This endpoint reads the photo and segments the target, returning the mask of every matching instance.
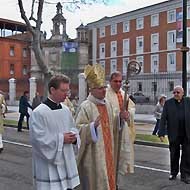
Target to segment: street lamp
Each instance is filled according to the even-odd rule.
[[[189,50],[189,48],[187,46],[187,33],[186,29],[187,23],[187,0],[183,0],[183,40],[181,49],[182,53],[182,86],[184,90],[184,94],[186,97],[187,93],[187,56],[186,58],[187,53]]]

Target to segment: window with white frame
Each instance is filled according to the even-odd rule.
[[[168,53],[167,56],[167,71],[176,71],[176,53],[174,52],[170,53]]]
[[[129,51],[130,44],[129,46],[130,40],[128,39],[123,39],[123,56],[126,56],[130,54],[130,49]]]
[[[151,55],[151,72],[154,73],[158,72],[159,70],[159,55],[157,54],[153,54],[155,55]]]
[[[110,64],[110,74],[116,71],[117,71],[117,60],[115,59],[111,59]]]
[[[187,46],[190,47],[190,28],[188,26],[187,31]]]
[[[169,81],[168,84],[168,88],[170,92],[174,90],[174,81]]]
[[[151,34],[151,52],[154,52],[159,50],[159,34],[157,33],[153,33],[155,34]]]
[[[152,27],[160,25],[159,24],[159,14],[154,14],[156,15],[151,15],[151,25]]]
[[[111,54],[110,52],[111,56],[112,57],[116,57],[117,55],[117,41],[111,41]]]
[[[136,53],[138,54],[143,53],[144,41],[144,37],[142,36],[138,36],[140,37],[136,37]]]
[[[15,71],[14,64],[10,64],[10,75],[13,75]]]
[[[112,24],[111,27],[111,35],[116,35],[117,33],[117,24]]]
[[[123,68],[122,66],[123,75],[126,76],[128,63],[129,63],[129,58],[123,58]]]
[[[144,18],[137,18],[136,21],[136,28],[137,30],[145,28],[144,27]]]
[[[171,10],[167,12],[167,22],[170,23],[176,22],[176,10]]]
[[[137,82],[137,91],[143,92],[142,91],[142,82]]]
[[[102,60],[99,62],[102,67],[104,70],[105,72],[105,60]]]
[[[187,6],[187,19],[190,19],[190,6]]]
[[[153,92],[157,92],[157,82],[152,82],[151,92],[152,91]]]
[[[175,49],[176,47],[176,30],[171,30],[173,31],[168,31],[167,34],[167,49],[172,50],[170,49]]]
[[[25,64],[23,67],[23,72],[22,70],[23,74],[23,75],[27,75],[27,66]]]
[[[11,46],[10,48],[9,55],[11,56],[15,56],[15,50],[14,46]]]
[[[103,37],[105,37],[105,27],[101,27],[99,30],[100,34],[100,38]]]
[[[130,30],[130,21],[127,21],[123,22],[123,32],[129,32]]]
[[[145,72],[144,71],[144,57],[142,56],[138,56],[137,55],[136,60],[141,66],[141,73]]]
[[[105,43],[100,43],[99,46],[99,57],[100,59],[104,59],[105,57]]]
[[[27,48],[23,48],[23,57],[26,58],[27,56]]]

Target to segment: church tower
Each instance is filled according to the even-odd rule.
[[[68,39],[68,35],[66,33],[66,20],[63,15],[62,8],[62,6],[60,2],[58,4],[57,2],[56,9],[57,7],[57,12],[53,19],[52,18],[53,23],[52,38],[55,39],[61,39],[65,41]]]

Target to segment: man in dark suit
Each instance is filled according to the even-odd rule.
[[[23,95],[24,96],[21,96],[19,103],[19,111],[20,115],[18,123],[18,128],[17,126],[18,132],[22,132],[22,125],[24,118],[25,115],[27,119],[27,127],[29,130],[29,123],[28,125],[29,117],[30,116],[28,112],[28,108],[29,106],[32,110],[32,106],[28,103],[28,99],[29,93],[28,91],[25,91]]]
[[[167,100],[164,106],[163,111],[160,122],[160,129],[158,133],[158,134],[162,139],[165,134],[164,133],[165,129],[164,131],[165,126],[167,126],[168,136],[169,141],[170,159],[170,166],[171,174],[169,178],[169,180],[175,180],[177,175],[179,171],[180,147],[181,146],[182,146],[182,150],[180,166],[181,177],[181,181],[186,182],[184,183],[190,184],[190,98],[188,97],[184,97],[184,92],[182,87],[180,86],[176,86],[173,91],[173,98]]]

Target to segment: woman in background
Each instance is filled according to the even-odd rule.
[[[153,131],[152,135],[157,135],[157,133],[159,129],[159,125],[161,117],[161,116],[163,109],[166,99],[166,97],[163,93],[162,96],[161,94],[157,104],[155,108],[154,115],[157,121],[156,120],[156,124]]]

